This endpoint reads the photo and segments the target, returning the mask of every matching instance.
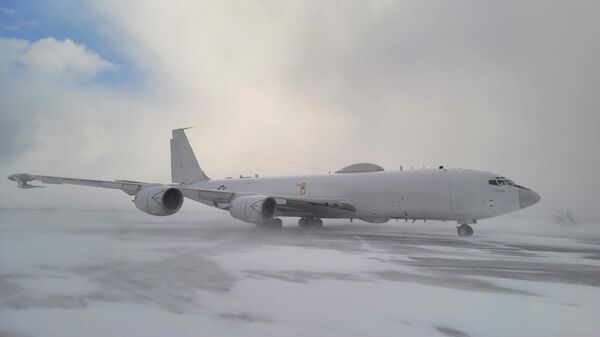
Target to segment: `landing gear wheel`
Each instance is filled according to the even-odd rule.
[[[468,236],[472,236],[474,232],[473,228],[470,226],[468,226]]]
[[[457,231],[458,235],[462,237],[464,236],[468,237],[473,235],[473,228],[467,224],[464,224],[457,227]]]
[[[281,229],[282,227],[282,220],[279,218],[274,218],[271,224],[272,228]]]
[[[282,228],[282,220],[279,218],[275,218],[265,223],[260,223],[256,224],[256,227],[262,229],[278,229]]]
[[[320,228],[323,226],[323,222],[320,218],[316,218],[303,217],[299,219],[298,223],[300,227],[305,228]]]

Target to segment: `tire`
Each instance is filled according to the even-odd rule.
[[[279,218],[273,219],[273,222],[271,223],[272,227],[273,228],[277,229],[281,229],[282,227],[282,220]]]
[[[256,227],[260,229],[281,229],[282,227],[282,220],[278,218],[275,218],[268,222],[264,223],[260,223],[256,224]]]
[[[457,227],[457,232],[459,236],[463,237],[467,237],[472,236],[474,231],[473,231],[472,227],[466,224],[460,225],[462,226]]]
[[[319,218],[308,218],[304,217],[299,219],[298,223],[300,227],[305,228],[321,228],[323,225],[323,221]]]

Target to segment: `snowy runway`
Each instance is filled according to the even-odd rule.
[[[392,222],[382,225],[336,222],[320,230],[301,230],[289,219],[282,230],[266,231],[228,219],[227,213],[185,213],[166,218],[153,218],[134,212],[44,212],[4,211],[0,214],[0,336],[398,336],[600,336],[597,319],[600,308],[600,235],[580,231],[570,235],[545,235],[543,231],[528,233],[497,232],[492,226],[479,224],[473,238],[458,238],[451,223],[404,224]]]

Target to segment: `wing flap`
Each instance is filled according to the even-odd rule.
[[[336,210],[348,212],[355,212],[354,206],[349,202],[345,200],[336,199],[330,198],[306,198],[279,196],[275,196],[276,200],[279,199],[284,199],[286,203],[281,205],[291,208],[298,208],[302,209],[314,207],[334,209]]]
[[[214,202],[221,203],[229,203],[235,198],[236,194],[231,191],[220,190],[214,189],[208,189],[189,187],[183,187],[179,185],[175,185],[174,187],[180,190],[187,197],[196,200],[201,200]]]

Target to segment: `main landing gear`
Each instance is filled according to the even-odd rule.
[[[320,228],[324,225],[322,220],[318,218],[308,217],[303,217],[299,219],[298,223],[300,227],[305,228]]]
[[[469,237],[473,235],[474,231],[472,227],[468,224],[475,224],[477,220],[473,220],[473,221],[466,222],[461,224],[460,222],[457,228],[457,232],[459,236],[464,237]]]
[[[474,231],[472,227],[466,224],[464,224],[457,227],[457,232],[459,236],[472,236]]]
[[[257,229],[258,228],[265,229],[278,229],[282,228],[282,220],[279,218],[275,218],[265,222],[256,224]]]

